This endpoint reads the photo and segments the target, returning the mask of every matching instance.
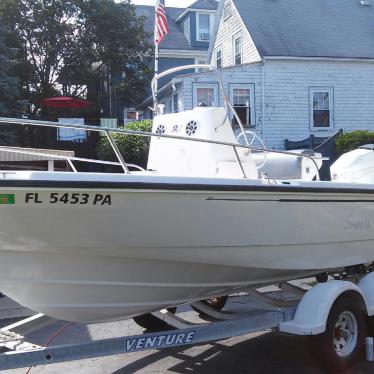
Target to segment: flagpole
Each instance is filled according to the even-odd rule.
[[[154,70],[155,78],[158,74],[159,52],[159,48],[158,43],[155,43],[155,66]],[[158,81],[156,78],[155,82],[154,93],[154,106],[156,114],[158,114]]]
[[[159,114],[158,105],[158,82],[157,78],[159,71],[159,44],[169,32],[170,31],[168,26],[164,0],[156,0],[155,11],[155,27],[154,36],[155,52],[155,72],[154,87],[152,87],[153,91],[154,103],[154,111],[156,115]]]
[[[155,59],[154,74],[155,78],[158,75],[159,61],[158,62],[159,56],[159,48],[158,43],[156,40],[157,14],[157,5],[158,1],[156,0],[155,9],[155,35],[154,39],[155,49]],[[154,107],[155,113],[157,116],[158,112],[158,81],[156,78],[155,82],[154,93]]]

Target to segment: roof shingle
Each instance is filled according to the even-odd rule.
[[[255,43],[260,55],[265,56],[324,57],[351,58],[374,58],[374,3],[370,6],[362,6],[358,0],[234,0],[233,1]]]
[[[212,10],[217,10],[218,4],[219,3],[215,0],[198,0],[196,1],[187,8],[189,8],[193,9]]]
[[[160,45],[161,48],[166,49],[174,49],[189,50],[194,49],[188,42],[181,27],[173,21],[185,10],[181,8],[177,8],[167,7],[166,10],[169,28],[170,32],[165,38]],[[154,21],[155,23],[154,7],[150,6],[138,5],[136,7],[136,12],[138,16],[144,16],[145,18],[144,24],[146,32],[151,33],[150,42],[153,45]]]

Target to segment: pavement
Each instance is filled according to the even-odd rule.
[[[318,366],[309,352],[307,338],[294,336],[267,331],[263,331],[207,344],[169,349],[130,353],[84,360],[35,367],[31,369],[30,374],[70,373],[95,374],[160,373],[211,373],[218,374],[222,373],[281,374],[320,374],[324,373]],[[69,344],[95,340],[103,338],[116,337],[133,334],[141,334],[144,330],[136,325],[131,319],[122,321],[89,325],[81,324],[72,324],[53,341],[53,345]],[[35,332],[27,337],[29,341],[44,345],[47,339],[67,323],[57,320],[52,325]],[[10,313],[12,308],[19,318],[24,314],[30,314],[30,310],[22,307],[7,298],[1,298],[0,303],[0,313]],[[360,362],[347,373],[352,374],[366,374],[374,372],[374,363]],[[183,317],[193,321],[199,319],[196,313],[185,306],[177,310]],[[28,368],[4,371],[3,374],[13,374],[26,373]],[[8,318],[0,321],[0,328],[16,320]]]

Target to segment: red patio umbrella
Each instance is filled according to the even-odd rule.
[[[41,105],[43,106],[57,108],[86,108],[92,106],[93,104],[92,102],[82,99],[70,97],[62,96],[57,97],[47,98],[41,101]]]

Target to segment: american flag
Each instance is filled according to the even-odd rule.
[[[169,28],[166,14],[164,0],[157,0],[156,4],[155,13],[155,32],[154,34],[155,44],[159,44],[169,32]]]

